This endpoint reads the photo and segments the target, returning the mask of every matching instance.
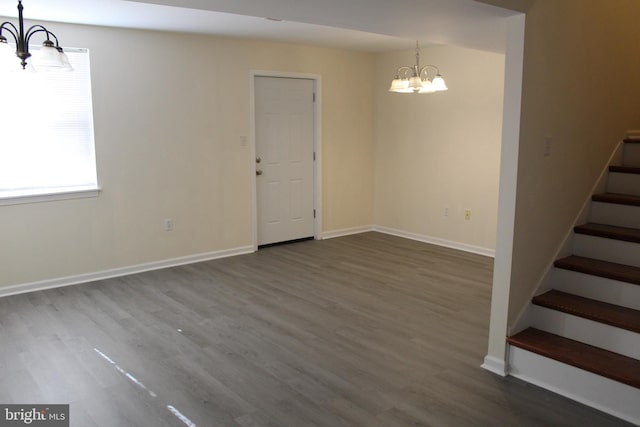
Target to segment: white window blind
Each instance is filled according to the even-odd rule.
[[[70,72],[37,72],[26,70],[0,72],[0,199],[36,195],[42,195],[90,190],[98,190],[94,143],[89,54],[87,49],[64,49],[74,70]]]

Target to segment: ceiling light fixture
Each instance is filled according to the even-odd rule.
[[[7,21],[0,24],[0,60],[5,59],[10,55],[14,53],[21,61],[22,68],[25,69],[27,65],[27,59],[32,56],[29,50],[29,43],[32,36],[38,33],[45,33],[46,39],[43,43],[38,55],[37,61],[38,69],[48,70],[71,71],[72,68],[67,57],[62,48],[59,46],[57,37],[51,32],[41,25],[34,25],[28,28],[26,32],[24,31],[23,8],[21,0],[18,0],[18,11],[19,17],[18,28],[12,23]],[[3,35],[3,31],[8,32],[12,37],[16,46],[15,52],[12,52],[12,48],[9,46],[7,38]],[[51,39],[55,39],[55,44]]]
[[[390,92],[405,93],[430,93],[449,90],[443,78],[440,74],[438,67],[431,65],[426,65],[420,68],[420,52],[417,40],[415,50],[416,62],[414,66],[403,66],[398,69],[389,89]],[[429,78],[430,71],[432,74],[432,79]]]

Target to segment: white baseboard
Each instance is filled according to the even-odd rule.
[[[506,365],[504,360],[496,358],[497,357],[487,355],[484,359],[484,363],[480,366],[484,369],[500,376],[505,377],[507,376]]]
[[[495,250],[448,240],[425,235],[418,234],[383,226],[375,225],[364,226],[335,230],[322,233],[321,238],[326,239],[334,238],[374,231],[431,244],[486,256],[491,257],[495,257]]]
[[[154,270],[223,258],[255,252],[252,246],[246,246],[237,248],[198,254],[141,264],[125,267],[46,280],[8,286],[0,288],[0,297],[13,295],[61,287],[118,277]]]
[[[370,225],[366,226],[362,226],[342,229],[324,232],[322,233],[321,238],[324,239],[328,239],[340,237],[368,232],[373,231],[374,227],[375,226]]]
[[[79,284],[154,270],[239,255],[255,252],[253,246],[246,246],[237,248],[192,255],[131,266],[70,276],[8,286],[0,288],[0,297]],[[330,231],[322,233],[321,238],[328,239],[374,231],[445,247],[451,248],[487,256],[494,257],[494,250],[412,233],[400,230],[374,225],[356,227]]]
[[[444,247],[446,247],[463,251],[491,257],[495,257],[495,249],[486,248],[438,238],[404,231],[383,226],[373,225],[373,231],[379,232],[405,238]]]

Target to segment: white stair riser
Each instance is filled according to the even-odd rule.
[[[623,150],[623,164],[626,166],[636,167],[640,167],[640,143],[635,143],[631,144],[625,144]]]
[[[538,306],[534,304],[532,308],[532,326],[538,329],[601,348],[633,358],[640,359],[640,334],[562,312],[544,307]]]
[[[635,195],[640,196],[640,174],[619,173],[615,172],[610,172],[608,176],[608,181],[607,192],[613,193]]]
[[[512,346],[508,346],[508,368],[509,374],[640,426],[640,389],[635,388],[531,352]],[[528,315],[532,327],[633,358],[640,359],[640,334],[555,310],[532,304]],[[588,298],[633,309],[640,310],[640,286],[623,282],[552,267],[547,284],[550,288]],[[574,233],[572,241],[574,255],[640,267],[640,244]],[[590,222],[625,227],[640,228],[640,207],[599,202],[591,202]],[[640,196],[640,175],[615,172],[609,172],[606,191],[613,193]],[[624,166],[640,167],[640,144],[625,144],[623,158]]]
[[[583,370],[510,345],[508,361],[510,375],[607,413],[636,425],[640,425],[640,389],[635,388]]]
[[[549,276],[551,288],[587,298],[595,299],[604,302],[638,310],[640,310],[640,285],[600,277],[558,268],[554,268]]]
[[[640,244],[632,242],[623,241],[575,233],[573,240],[573,254],[580,256],[622,264],[640,267]]]
[[[621,226],[622,227],[640,228],[640,207],[600,202],[591,202],[591,208],[590,221],[596,223]]]

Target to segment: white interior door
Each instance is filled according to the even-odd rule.
[[[257,229],[258,245],[262,245],[310,237],[314,235],[314,81],[308,79],[265,77],[255,77],[255,135],[256,153]]]

